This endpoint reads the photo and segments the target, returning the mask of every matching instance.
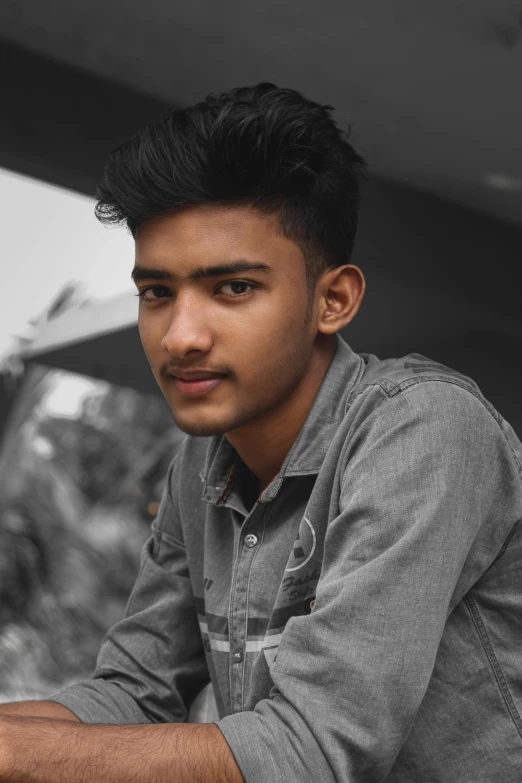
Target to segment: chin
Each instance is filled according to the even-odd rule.
[[[195,424],[179,421],[174,415],[175,422],[179,429],[184,433],[193,437],[211,437],[217,435],[221,435],[225,434],[226,429],[217,425],[201,424],[193,423]]]

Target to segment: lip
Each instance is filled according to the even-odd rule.
[[[172,376],[175,386],[184,396],[191,397],[199,397],[208,393],[218,387],[222,381],[227,377],[225,376],[196,380],[184,380],[175,376]]]
[[[183,371],[176,372],[174,371],[170,373],[173,377],[179,378],[186,381],[205,380],[210,378],[221,377],[226,377],[221,373],[216,373],[211,371],[201,370],[191,370],[193,371],[181,372]]]

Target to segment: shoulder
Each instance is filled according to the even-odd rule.
[[[505,452],[511,460],[518,461],[508,440],[503,418],[489,401],[484,397],[475,381],[453,369],[414,352],[406,356],[382,361],[371,355],[363,355],[366,367],[359,381],[349,394],[336,444],[343,472],[354,456],[370,450],[376,457],[389,451],[398,454],[402,451],[411,451],[419,455],[433,453],[435,448],[447,453],[462,454],[473,450],[487,458]]]
[[[359,381],[352,390],[347,401],[346,413],[366,403],[368,399],[373,399],[373,405],[365,405],[368,413],[386,403],[395,401],[396,405],[385,405],[381,412],[385,415],[388,409],[414,406],[456,406],[457,410],[475,409],[485,416],[490,417],[500,425],[503,419],[500,414],[484,396],[477,384],[473,379],[450,367],[417,353],[412,353],[402,357],[380,360],[372,354],[361,354],[365,360],[365,369]]]

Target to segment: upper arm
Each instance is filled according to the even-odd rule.
[[[520,481],[499,425],[479,399],[465,389],[447,382],[420,383],[387,400],[363,422],[351,445],[342,477],[337,514],[330,520],[325,537],[322,568],[312,613],[288,621],[271,672],[275,685],[269,698],[259,703],[254,713],[226,717],[222,722],[225,735],[243,763],[243,772],[249,783],[262,779],[261,770],[246,755],[248,741],[269,755],[275,767],[285,770],[289,780],[359,781],[384,778],[406,738],[429,683],[448,613],[463,583],[477,578],[494,558],[516,517],[513,493],[506,495],[506,481]]]

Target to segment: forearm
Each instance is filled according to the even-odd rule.
[[[0,717],[0,783],[100,783],[129,783],[200,783],[245,783],[227,743],[216,724],[163,724],[107,725],[76,723],[72,721],[22,717],[8,715]]]
[[[46,717],[56,719],[70,720],[78,722],[82,721],[70,710],[64,706],[55,702],[43,700],[26,700],[24,701],[12,702],[0,704],[0,714],[24,716],[27,717]]]

